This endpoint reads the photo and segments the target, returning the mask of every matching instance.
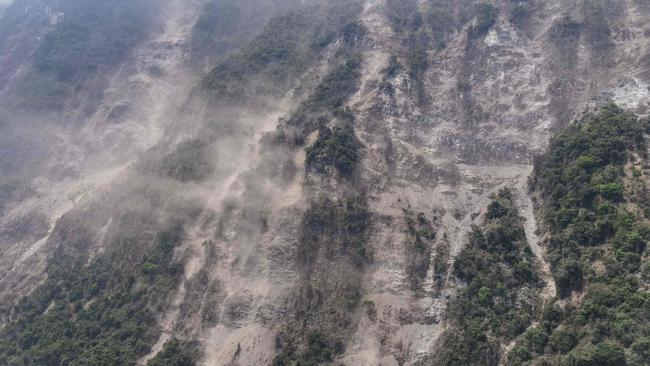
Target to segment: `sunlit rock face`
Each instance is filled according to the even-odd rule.
[[[473,226],[484,224],[488,204],[501,189],[509,187],[542,282],[536,293],[545,302],[556,295],[546,256],[545,232],[527,183],[535,157],[546,150],[549,138],[564,126],[611,101],[643,117],[650,107],[648,47],[650,8],[645,1],[573,1],[319,0],[129,0],[92,1],[86,0],[0,0],[0,325],[10,330],[32,310],[40,316],[66,303],[72,317],[100,306],[129,313],[130,300],[148,312],[133,327],[147,328],[138,343],[101,334],[127,350],[129,362],[152,363],[172,338],[191,342],[200,365],[264,365],[308,362],[353,365],[434,365],[449,325],[447,310],[465,284],[454,274],[454,263],[467,244]],[[74,295],[63,283],[61,267],[82,280],[75,286],[93,288]],[[503,343],[501,351],[485,359],[487,364],[500,364],[510,349]],[[125,305],[107,302],[119,295],[129,299]],[[57,291],[42,295],[47,286]]]

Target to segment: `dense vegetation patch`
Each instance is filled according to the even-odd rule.
[[[298,262],[301,268],[301,284],[290,304],[294,317],[282,330],[276,340],[278,354],[273,362],[273,366],[317,365],[333,361],[336,356],[343,353],[345,341],[349,336],[361,299],[362,268],[371,260],[371,254],[367,245],[370,216],[365,199],[361,196],[350,196],[337,202],[325,198],[314,202],[303,219],[298,250]]]
[[[360,62],[355,58],[351,58],[334,68],[324,77],[314,91],[297,109],[286,122],[286,130],[279,131],[276,140],[291,144],[302,145],[309,134],[317,130],[325,130],[327,123],[333,119],[337,119],[344,128],[343,135],[350,135],[347,129],[351,127],[354,121],[354,117],[351,111],[345,105],[349,98],[358,89]],[[356,148],[354,154],[356,155]]]
[[[430,49],[436,35],[432,35],[432,30],[427,25],[427,20],[433,20],[430,24],[436,23],[434,19],[427,19],[420,10],[416,0],[388,0],[386,9],[387,11],[387,16],[392,25],[395,32],[400,38],[401,42],[405,47],[405,62],[410,80],[412,84],[412,91],[420,103],[424,103],[426,98],[423,77],[429,66],[427,50]],[[444,43],[443,36],[434,41],[438,44]],[[389,66],[389,70],[395,71],[395,67]]]
[[[405,210],[405,215],[407,227],[406,252],[406,271],[411,289],[417,292],[422,291],[422,284],[430,267],[431,251],[432,243],[436,236],[436,232],[433,223],[422,213],[415,215],[410,210]]]
[[[647,241],[650,234],[643,212],[649,202],[629,194],[630,179],[644,186],[644,175],[639,169],[635,175],[626,173],[634,154],[647,159],[643,122],[613,105],[608,105],[598,113],[572,125],[551,140],[549,151],[535,163],[534,185],[542,195],[544,220],[550,232],[549,257],[560,297],[568,299],[547,307],[543,313],[540,327],[524,337],[513,350],[510,359],[513,364],[539,359],[562,365],[644,365],[647,360],[647,340],[650,333],[650,294],[648,290],[648,268]]]
[[[344,176],[349,177],[355,170],[358,160],[358,155],[359,143],[351,127],[343,128],[335,127],[331,129],[324,127],[320,129],[318,138],[313,145],[306,148],[306,163],[308,168],[312,168],[318,172],[323,173],[327,173],[327,167],[334,167]]]
[[[195,366],[199,356],[199,354],[196,342],[183,341],[175,338],[165,343],[163,350],[158,353],[154,358],[147,362],[147,366]]]
[[[366,242],[368,234],[367,230],[370,222],[370,213],[364,198],[360,196],[351,196],[337,202],[325,198],[313,203],[312,207],[305,213],[301,227],[301,231],[298,261],[304,266],[308,275],[317,257],[322,254],[327,258],[343,257],[352,261],[356,267],[360,267],[369,262],[372,257]]]
[[[77,78],[83,78],[101,69],[114,66],[126,57],[133,46],[147,36],[148,29],[151,24],[151,7],[156,5],[148,0],[121,0],[106,2],[99,2],[88,0],[64,0],[59,9],[65,14],[55,28],[45,36],[36,52],[34,64],[37,70],[53,75],[60,80],[66,81]]]
[[[470,236],[470,242],[455,261],[453,270],[457,277],[468,285],[460,291],[457,299],[450,306],[449,313],[454,325],[451,330],[446,332],[443,351],[438,360],[439,364],[450,365],[496,365],[500,357],[500,344],[510,341],[525,332],[534,320],[534,315],[539,303],[537,292],[541,285],[536,270],[534,257],[527,243],[522,222],[514,207],[512,194],[510,190],[503,188],[488,207],[485,221],[480,228],[475,226]]]
[[[146,152],[142,159],[136,165],[138,171],[146,175],[153,175],[154,178],[161,177],[185,183],[202,181],[208,178],[215,172],[214,159],[215,150],[213,145],[207,143],[205,138],[193,138],[181,142],[169,149],[169,145],[159,145]]]
[[[194,181],[199,181],[208,177],[213,171],[207,151],[208,146],[204,141],[195,139],[182,142],[170,153],[163,157],[157,169],[160,174],[183,182]]]
[[[550,259],[554,266],[558,288],[563,296],[569,295],[570,291],[582,289],[588,269],[583,267],[594,259],[605,255],[602,244],[613,244],[612,250],[619,250],[618,259],[628,258],[622,263],[609,263],[621,270],[636,270],[640,262],[640,255],[644,253],[646,229],[622,204],[625,192],[624,177],[624,167],[632,151],[645,154],[644,125],[631,114],[626,113],[614,106],[607,106],[598,115],[570,126],[551,140],[549,152],[536,163],[535,183],[544,195],[544,216],[552,235],[550,242]]]
[[[347,146],[342,146],[343,150],[335,149],[341,151],[350,149],[345,154],[350,163],[356,164],[356,152],[358,143],[352,144],[353,140],[345,141],[348,137],[357,142],[351,129],[354,122],[354,116],[351,110],[344,105],[353,93],[357,91],[359,80],[359,61],[353,57],[331,69],[321,81],[314,91],[292,114],[275,136],[275,142],[293,145],[302,145],[308,135],[314,131],[320,130],[324,132],[323,137],[329,136],[327,125],[331,120],[336,120],[343,130],[338,132],[344,139],[336,137],[337,142],[346,142]],[[323,156],[329,156],[326,160],[330,163],[334,161],[330,158],[334,152],[326,145],[320,145],[327,148],[328,152]],[[312,151],[312,157],[316,158],[322,152],[320,148]]]
[[[275,14],[299,6],[300,0],[210,0],[203,6],[200,17],[193,28],[190,42],[193,58],[198,62],[219,59],[246,44],[257,35],[269,19]]]
[[[24,74],[14,93],[18,107],[48,109],[61,107],[65,97],[74,91],[78,84],[83,83],[93,93],[100,93],[102,81],[108,71],[125,59],[136,45],[147,37],[155,21],[155,2],[148,0],[119,0],[115,1],[63,0],[49,9],[53,13],[62,13],[57,24],[41,40],[34,54],[33,67]]]
[[[182,272],[180,264],[173,261],[173,249],[182,240],[183,232],[181,225],[173,224],[156,235],[154,247],[143,258],[130,269],[120,267],[118,258],[125,251],[133,253],[135,248],[128,247],[134,244],[127,241],[118,244],[113,252],[101,255],[87,265],[80,259],[60,252],[50,261],[47,281],[21,302],[16,310],[19,317],[0,332],[0,364],[13,366],[32,365],[56,366],[61,365],[135,365],[137,359],[148,352],[159,336],[159,331],[155,314],[165,306],[168,294],[176,288],[178,279]]]
[[[243,50],[233,55],[212,70],[202,81],[202,85],[212,96],[230,99],[244,97],[244,91],[251,87],[250,95],[267,95],[287,90],[289,82],[307,68],[318,56],[322,50],[337,38],[354,39],[350,34],[346,36],[346,32],[354,32],[358,27],[350,26],[356,22],[361,9],[360,2],[352,0],[337,0],[315,5],[301,5],[289,13],[272,18],[266,26],[261,35],[257,37]]]
[[[340,109],[350,96],[357,90],[360,68],[360,62],[355,59],[350,59],[338,66],[328,73],[318,86],[315,91],[308,99],[303,107],[311,111],[320,110],[335,110]]]

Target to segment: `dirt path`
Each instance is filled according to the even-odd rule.
[[[527,181],[528,177],[525,176],[521,178],[516,187],[515,204],[520,216],[524,218],[524,227],[528,244],[535,255],[537,259],[542,278],[545,283],[545,286],[541,294],[542,298],[545,302],[553,299],[556,295],[556,285],[550,269],[550,264],[545,260],[546,253],[546,249],[541,245],[541,241],[538,235],[538,228],[537,221],[535,216],[533,203],[528,192]]]

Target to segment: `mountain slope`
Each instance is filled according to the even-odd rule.
[[[213,365],[490,365],[509,364],[642,365],[647,356],[647,238],[645,212],[645,115],[650,105],[647,47],[650,9],[643,0],[609,1],[338,0],[332,1],[207,0],[107,1],[98,8],[89,0],[17,0],[0,15],[0,148],[0,244],[1,362],[10,365],[196,364]]]

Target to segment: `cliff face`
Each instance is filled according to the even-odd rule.
[[[511,332],[485,331],[490,342],[477,358],[457,364],[503,364],[526,330],[534,329],[544,308],[555,304],[580,306],[580,288],[569,298],[556,290],[556,260],[548,255],[550,230],[545,217],[545,190],[528,187],[535,157],[546,152],[550,136],[610,102],[641,117],[650,109],[648,44],[650,8],[644,0],[608,1],[339,0],[331,1],[211,0],[109,1],[98,7],[85,0],[17,0],[0,15],[0,255],[1,357],[5,364],[100,364],[119,356],[122,364],[155,363],[172,354],[207,365],[291,365],[295,364],[406,365],[454,364],[443,351],[452,347],[469,313],[459,304],[476,284],[463,267],[484,256],[505,269],[478,273],[505,281],[509,285],[504,307],[529,313]],[[479,244],[504,228],[512,229],[497,252]],[[515,277],[517,263],[530,277]]]

